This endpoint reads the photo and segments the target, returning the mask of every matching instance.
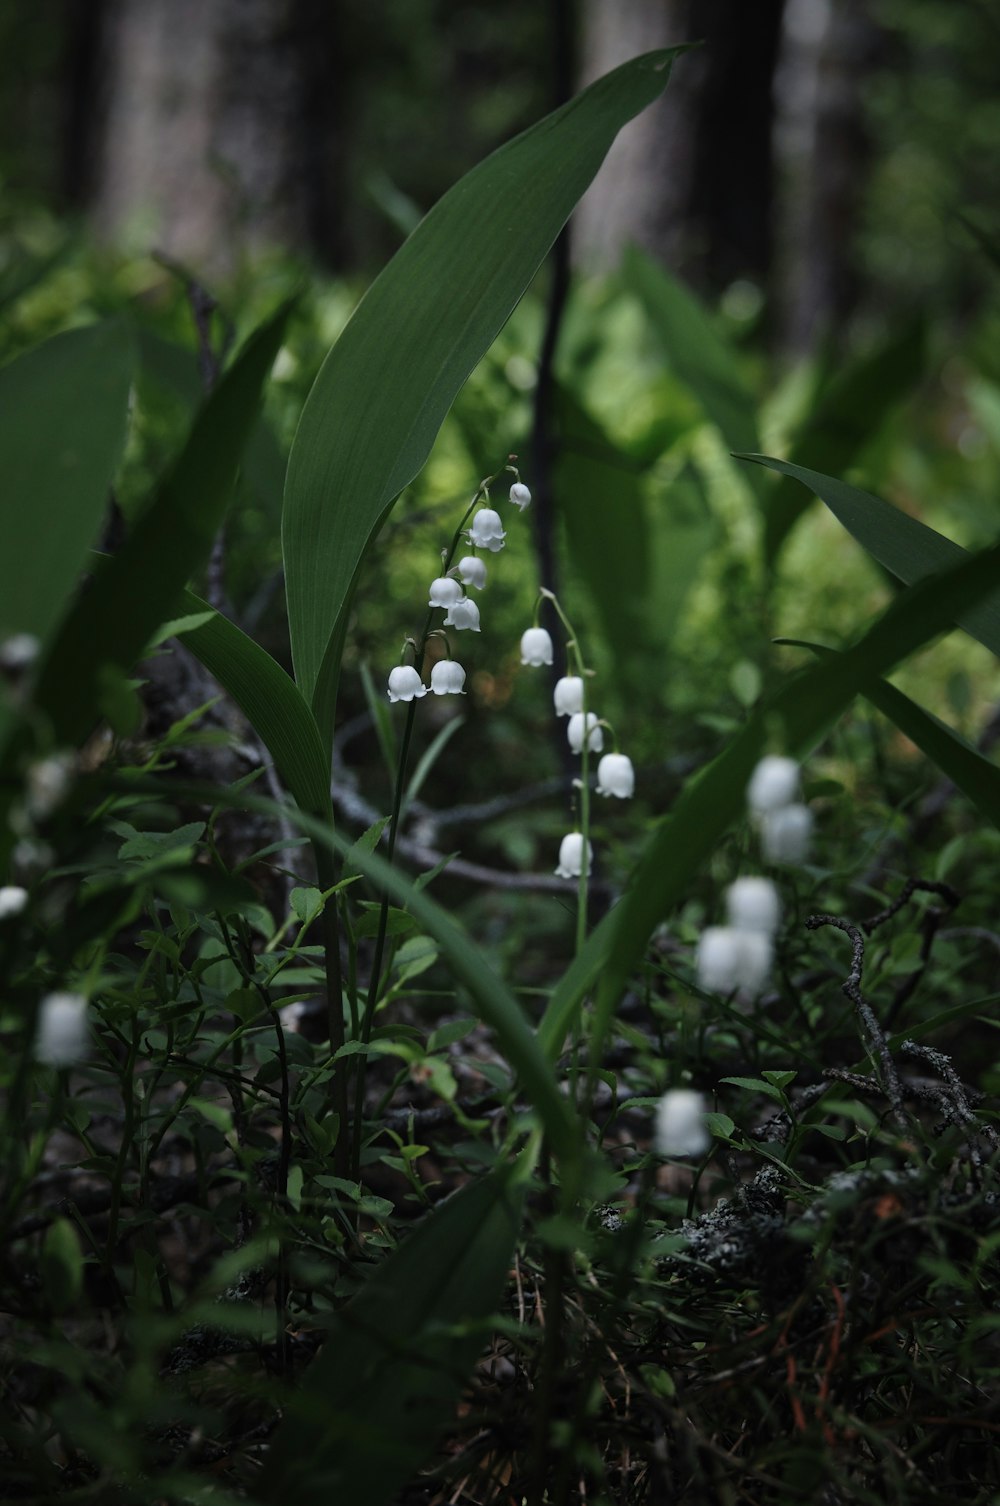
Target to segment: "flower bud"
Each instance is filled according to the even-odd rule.
[[[388,679],[388,695],[391,702],[404,701],[408,702],[427,694],[427,689],[422,683],[416,669],[411,666],[397,666],[390,673]]]
[[[634,793],[635,777],[632,762],[627,756],[616,753],[608,753],[601,758],[597,770],[597,793],[606,796],[612,796],[623,799],[631,798]]]
[[[761,826],[761,850],[766,861],[773,864],[794,866],[803,864],[807,859],[813,825],[813,816],[809,808],[801,804],[791,804],[767,813],[764,817]]]
[[[479,609],[475,602],[464,596],[450,605],[443,625],[454,627],[457,631],[470,630],[480,632],[480,614]]]
[[[557,716],[570,716],[583,710],[584,682],[581,676],[568,676],[558,679],[553,694],[554,708]]]
[[[769,976],[772,959],[772,944],[769,936],[759,931],[741,930],[731,927],[709,927],[702,933],[697,950],[697,976],[699,985],[704,991],[727,995],[738,989],[753,997],[761,992]]]
[[[80,995],[66,992],[56,992],[46,996],[41,1002],[34,1048],[34,1059],[44,1065],[62,1068],[70,1066],[84,1055],[87,1043],[87,999]]]
[[[458,581],[450,577],[444,576],[436,579],[431,583],[429,594],[429,607],[447,607],[464,598],[464,594]]]
[[[466,672],[460,664],[453,660],[441,660],[434,665],[431,672],[431,689],[435,695],[464,694],[464,684],[466,677]]]
[[[481,591],[485,585],[487,572],[485,563],[476,556],[467,556],[459,561],[457,567],[459,580],[465,585],[470,585]]]
[[[584,855],[584,840],[581,833],[576,832],[565,835],[560,843],[559,862],[555,872],[558,876],[569,879],[580,877]],[[591,843],[587,841],[586,846],[587,877],[592,870],[593,851]]]
[[[529,488],[518,480],[511,486],[509,495],[510,501],[522,510],[530,504],[531,500],[531,494]]]
[[[474,515],[467,537],[473,546],[486,549],[491,552],[497,552],[504,547],[505,534],[499,514],[494,509],[482,508]]]
[[[579,754],[583,751],[585,715],[580,711],[570,717],[567,729],[568,742],[572,751]],[[595,713],[589,711],[586,715],[587,743],[588,751],[599,752],[603,749],[603,731],[598,724],[599,719]]]
[[[28,898],[27,890],[19,886],[2,886],[0,890],[0,920],[17,915],[25,908]]]
[[[793,802],[797,798],[799,791],[800,772],[797,762],[789,758],[775,755],[768,755],[758,762],[747,787],[746,795],[749,808],[752,814],[760,816]]]
[[[771,881],[763,877],[749,876],[736,880],[726,891],[727,912],[730,926],[738,930],[756,931],[771,935],[777,930],[781,915],[781,904],[777,889]]]
[[[658,1154],[667,1157],[701,1156],[709,1147],[711,1142],[705,1122],[705,1100],[699,1092],[689,1089],[673,1089],[663,1095],[657,1108],[655,1134],[655,1143]]]
[[[526,630],[521,636],[521,664],[537,667],[553,664],[553,646],[550,634],[543,628],[536,627]]]

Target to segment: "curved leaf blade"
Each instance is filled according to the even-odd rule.
[[[498,151],[468,174],[432,209],[368,291],[318,375],[303,412],[289,460],[282,531],[295,676],[328,738],[332,724],[339,655],[337,626],[345,614],[358,564],[391,503],[424,464],[439,428],[461,386],[503,326],[569,214],[598,169],[619,128],[662,93],[676,49],[648,54],[623,65]]]
[[[185,634],[185,644],[239,706],[271,754],[282,781],[303,810],[320,818],[332,819],[328,760],[316,722],[295,683],[270,654],[231,622],[189,591],[182,598],[184,612],[210,613],[209,621]]]
[[[0,594],[0,639],[21,631],[45,640],[58,621],[75,586],[88,550],[94,545],[108,502],[109,488],[124,447],[134,351],[130,332],[120,320],[92,325],[55,336],[0,369],[0,535],[5,566]]]
[[[974,557],[959,545],[876,496],[821,473],[793,463],[759,455],[746,454],[737,456],[795,479],[821,499],[844,526],[878,563],[903,582],[910,585]],[[995,653],[1000,655],[1000,589],[955,612],[954,622]]]
[[[170,618],[188,578],[207,556],[232,491],[242,451],[254,422],[263,385],[280,344],[289,309],[286,304],[253,335],[201,409],[180,457],[151,506],[141,516],[119,553],[108,560],[90,589],[80,593],[64,622],[41,672],[35,698],[49,720],[57,742],[71,745],[85,736],[99,716],[102,678],[108,671],[124,673],[131,668],[159,625]]]
[[[487,1321],[499,1304],[520,1224],[524,1187],[517,1182],[517,1168],[506,1167],[464,1188],[439,1206],[380,1267],[359,1295],[342,1310],[320,1353],[285,1406],[283,1420],[273,1438],[258,1494],[266,1501],[316,1506],[339,1500],[358,1506],[388,1506],[432,1451],[439,1434],[452,1415],[462,1386],[485,1343]]]

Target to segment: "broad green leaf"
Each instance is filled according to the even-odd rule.
[[[889,572],[908,585],[973,557],[962,547],[878,497],[826,475],[789,462],[750,454],[736,457],[746,459],[795,479],[822,499],[846,529]],[[1000,655],[1000,588],[967,608],[959,602],[954,621],[995,653]]]
[[[438,430],[461,386],[501,329],[622,126],[661,94],[678,48],[649,54],[624,64],[474,168],[433,208],[371,287],[322,367],[303,411],[289,461],[283,519],[283,541],[295,677],[316,714],[325,739],[331,736],[340,652],[353,580],[360,560],[393,501],[424,464]]]
[[[181,589],[208,555],[234,483],[242,450],[253,424],[264,382],[281,341],[289,307],[285,306],[254,334],[204,405],[178,461],[153,502],[137,522],[121,550],[104,564],[97,582],[78,596],[60,630],[40,675],[35,701],[48,718],[57,743],[72,744],[85,736],[101,714],[100,685],[106,669],[129,671],[159,625],[173,614]]]
[[[647,253],[632,245],[626,251],[623,266],[626,282],[641,300],[651,325],[662,345],[671,369],[700,403],[707,419],[718,428],[728,448],[734,449],[756,448],[757,422],[754,396],[740,378],[741,358],[739,352],[726,340],[699,301]]]
[[[888,414],[916,384],[923,374],[926,342],[924,322],[918,319],[874,350],[847,364],[824,390],[792,446],[792,460],[796,466],[809,466],[822,471],[842,471],[853,463],[864,446],[875,436]],[[769,494],[766,507],[764,550],[766,563],[772,567],[790,530],[809,503],[787,478]]]
[[[0,369],[0,540],[4,567],[0,598],[0,639],[16,632],[27,632],[44,641],[61,618],[88,552],[96,541],[108,503],[109,488],[123,450],[134,352],[127,326],[118,321],[92,325],[56,336]]]
[[[284,1406],[283,1419],[271,1440],[257,1495],[265,1501],[302,1506],[326,1506],[335,1501],[357,1506],[390,1506],[431,1453],[453,1414],[464,1382],[487,1341],[490,1318],[500,1302],[520,1224],[524,1194],[517,1169],[507,1167],[465,1187],[436,1208],[375,1273],[360,1293],[339,1313],[323,1347]]]
[[[185,634],[185,643],[244,712],[271,755],[283,783],[303,809],[322,818],[331,816],[329,762],[314,718],[294,681],[268,653],[226,618],[188,591],[182,597],[183,610],[190,613],[209,612],[209,621]]]
[[[960,604],[973,604],[994,588],[1000,575],[1000,544],[904,591],[855,645],[835,658],[795,674],[752,715],[743,729],[713,762],[688,781],[674,806],[644,850],[626,894],[612,915],[614,926],[598,981],[596,1026],[591,1038],[596,1059],[631,971],[641,960],[651,931],[684,894],[692,876],[745,808],[745,788],[755,765],[773,738],[792,756],[804,757],[851,701],[918,648],[949,627]]]

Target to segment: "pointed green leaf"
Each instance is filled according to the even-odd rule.
[[[878,497],[811,469],[765,456],[748,455],[737,456],[796,479],[822,500],[849,532],[887,571],[909,585],[973,557],[962,547]],[[954,621],[995,653],[1000,655],[1000,589],[966,607],[959,602]]]
[[[44,640],[62,615],[89,549],[95,544],[108,503],[110,485],[123,450],[134,353],[128,327],[118,321],[92,325],[55,336],[0,369],[0,542],[4,571],[0,593],[0,639],[23,631]]]
[[[366,547],[394,499],[424,464],[439,428],[460,388],[503,326],[576,203],[595,174],[620,127],[660,95],[667,81],[675,49],[646,55],[623,65],[492,155],[461,180],[424,219],[369,290],[321,369],[304,409],[289,459],[282,533],[295,675],[327,738],[331,734],[341,638],[354,575]]]
[[[839,472],[852,465],[865,445],[876,435],[887,415],[921,379],[925,363],[926,332],[923,320],[917,319],[870,352],[847,364],[823,392],[792,447],[792,460],[796,466],[809,466],[817,470]],[[766,509],[764,549],[766,563],[772,567],[787,535],[809,502],[787,478],[769,494]]]
[[[58,743],[73,744],[86,735],[99,714],[100,682],[106,666],[122,671],[130,669],[159,625],[173,615],[178,597],[191,575],[206,560],[232,490],[242,450],[254,422],[263,385],[278,349],[289,310],[286,305],[253,335],[200,411],[181,456],[151,506],[142,514],[120,551],[102,567],[99,578],[77,598],[58,635],[40,676],[35,700],[49,720]]]
[[[879,681],[863,689],[864,696],[935,763],[940,770],[970,799],[987,819],[1000,828],[1000,769],[950,727],[886,681]],[[781,640],[810,649],[821,657],[832,657],[837,652],[824,646],[797,640]]]
[[[190,592],[183,593],[182,610],[195,614],[208,612],[208,620],[185,634],[185,644],[237,703],[269,751],[283,783],[303,809],[322,818],[331,816],[329,763],[315,719],[293,680],[268,653],[227,619]]]
[[[342,1310],[321,1351],[286,1404],[282,1421],[272,1438],[258,1494],[264,1501],[322,1506],[338,1500],[356,1506],[390,1506],[432,1452],[438,1438],[451,1419],[464,1382],[488,1338],[488,1320],[499,1304],[519,1229],[524,1194],[515,1169],[505,1168],[463,1188],[438,1207],[377,1270],[362,1291]]]

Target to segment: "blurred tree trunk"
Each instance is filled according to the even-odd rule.
[[[103,234],[145,250],[154,246],[204,274],[217,275],[232,271],[244,252],[271,245],[301,243],[316,226],[309,197],[328,188],[319,156],[322,134],[316,117],[318,56],[328,57],[330,7],[308,0],[110,0],[105,18],[103,127],[96,178],[94,215]]]
[[[763,280],[771,260],[772,156],[772,87],[785,0],[584,0],[583,82],[587,82],[636,53],[689,41],[704,45],[677,60],[668,89],[661,100],[623,130],[580,209],[576,226],[577,262],[583,269],[606,270],[616,265],[627,242],[637,242],[707,292],[717,290],[739,275]]]
[[[860,292],[854,245],[872,151],[863,111],[866,86],[885,46],[883,33],[864,5],[855,0],[788,0],[776,86],[777,108],[775,151],[783,186],[779,216],[779,257],[775,281],[783,347],[794,356],[813,348],[818,336],[843,333]]]

